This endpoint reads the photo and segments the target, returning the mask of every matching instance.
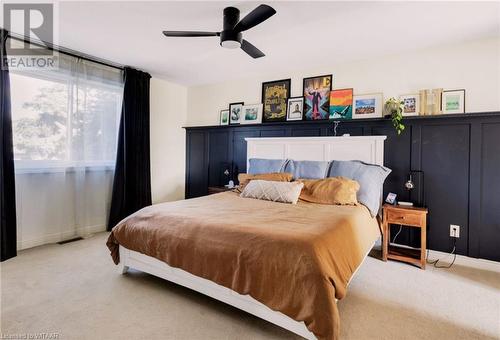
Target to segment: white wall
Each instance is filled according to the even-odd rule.
[[[183,199],[184,195],[185,169],[185,132],[182,126],[186,125],[187,105],[187,88],[173,83],[156,78],[152,78],[150,85],[150,109],[151,157],[151,173],[152,199],[154,203]]]
[[[320,67],[308,67],[303,70],[292,70],[283,74],[270,74],[249,79],[192,87],[188,89],[187,125],[218,125],[220,110],[227,108],[229,103],[241,101],[250,104],[261,102],[261,82],[287,78],[292,78],[291,91],[292,97],[301,95],[303,77],[327,74],[333,74],[333,88],[353,87],[355,94],[382,92],[385,98],[413,93],[425,88],[466,89],[466,112],[500,111],[500,39],[486,39],[478,41],[373,59]],[[396,43],[410,43],[410,42],[393,42]]]

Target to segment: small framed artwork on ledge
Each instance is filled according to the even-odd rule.
[[[353,103],[353,119],[376,118],[382,118],[382,111],[383,93],[377,93],[373,94],[360,95],[354,96]]]
[[[465,113],[465,89],[460,89],[458,90],[448,90],[442,92],[441,105],[441,109],[444,114],[461,114]]]
[[[229,125],[229,110],[225,109],[227,110],[221,110],[220,113],[220,125]]]
[[[410,94],[406,95],[401,95],[399,98],[400,101],[403,102],[403,106],[402,115],[405,116],[418,116],[420,111],[420,95],[418,94]]]
[[[237,103],[232,103],[229,105],[229,109],[230,121],[229,120],[230,125],[240,124],[241,120],[241,115],[244,102],[239,102]]]
[[[251,105],[245,105],[242,107],[242,111],[241,124],[256,124],[261,123],[262,119],[262,104],[253,104]]]
[[[293,97],[288,99],[287,108],[287,121],[291,121],[302,120],[303,118],[303,112],[304,98],[302,97]]]

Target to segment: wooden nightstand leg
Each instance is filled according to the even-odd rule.
[[[425,270],[426,262],[426,217],[424,214],[422,218],[421,231],[421,269]]]
[[[387,218],[385,208],[384,210],[383,218],[382,231],[383,235],[382,236],[382,257],[383,261],[387,261],[388,247],[390,236],[390,230],[387,222]]]

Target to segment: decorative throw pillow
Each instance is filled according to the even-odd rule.
[[[246,186],[240,196],[244,198],[251,198],[270,201],[286,203],[296,204],[299,198],[302,189],[304,185],[303,183],[295,182],[281,182],[275,181],[253,180],[248,184]]]
[[[252,180],[265,180],[269,181],[288,182],[292,181],[292,174],[288,173],[266,173],[254,175],[255,174],[248,174],[242,173],[238,175],[239,187],[239,191],[243,191],[244,187]]]
[[[284,172],[292,173],[294,179],[302,178],[303,179],[324,179],[327,175],[328,170],[330,162],[326,161],[304,161],[290,160],[285,164]]]
[[[356,195],[360,187],[356,181],[343,177],[332,177],[330,178],[315,180],[300,179],[296,182],[302,182],[304,186],[300,195],[300,199],[308,202],[335,205],[357,205],[358,203]]]
[[[332,162],[329,173],[329,177],[336,177],[340,176],[352,179],[358,182],[360,186],[360,189],[357,194],[357,198],[359,202],[367,207],[373,217],[377,215],[380,208],[382,197],[383,185],[386,178],[390,173],[391,169],[381,166],[360,161],[336,161],[338,160]]]
[[[285,166],[287,160],[283,159],[270,159],[254,158],[250,158],[249,161],[249,167],[247,172],[250,174],[254,174],[275,173],[282,172]]]

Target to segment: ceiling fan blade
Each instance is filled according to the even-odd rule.
[[[242,19],[238,22],[234,28],[235,31],[240,32],[247,30],[261,23],[266,20],[277,12],[273,8],[267,5],[261,4]]]
[[[194,31],[163,31],[163,34],[168,37],[200,37],[219,36],[221,32],[214,32]]]
[[[241,49],[244,51],[249,55],[254,58],[259,58],[264,56],[266,55],[253,45],[244,39],[242,40]]]

